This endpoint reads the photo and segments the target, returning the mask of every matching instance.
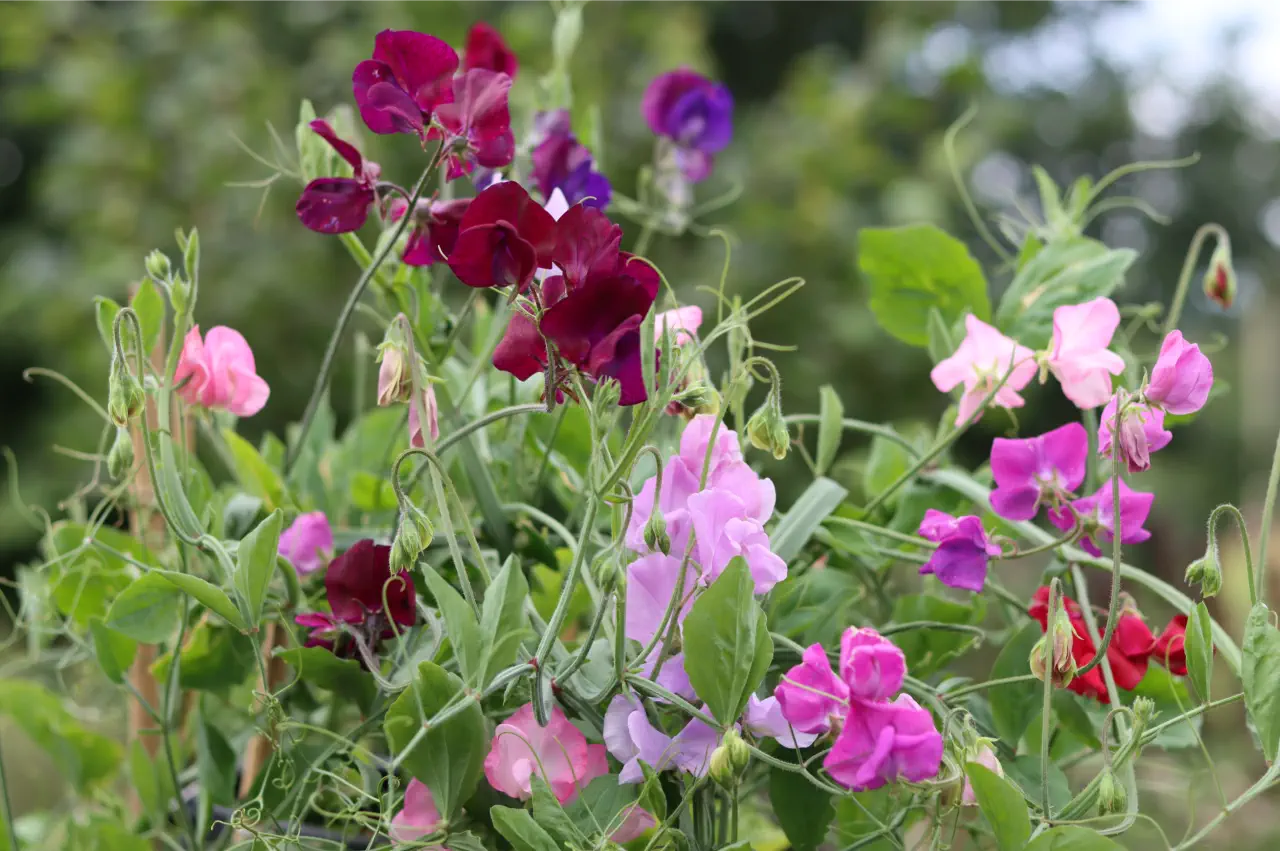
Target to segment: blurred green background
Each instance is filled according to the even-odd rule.
[[[1151,543],[1132,556],[1174,582],[1203,546],[1203,518],[1215,504],[1233,500],[1256,519],[1280,415],[1278,312],[1268,300],[1280,237],[1280,71],[1280,17],[1265,0],[1215,3],[591,3],[572,69],[577,115],[597,107],[602,131],[596,154],[615,186],[629,194],[653,144],[639,113],[640,94],[655,73],[688,63],[726,82],[736,98],[736,138],[702,192],[706,198],[742,183],[742,199],[712,217],[736,237],[731,288],[750,295],[787,276],[804,276],[808,286],[759,322],[758,338],[802,348],[779,355],[787,412],[815,411],[819,385],[834,384],[849,415],[872,420],[936,419],[945,403],[927,380],[928,358],[879,331],[867,309],[854,262],[858,227],[931,221],[969,241],[996,288],[1007,282],[965,216],[943,152],[943,132],[972,103],[979,113],[958,144],[960,170],[985,216],[1037,209],[1029,165],[1038,162],[1061,184],[1133,161],[1201,154],[1198,165],[1126,178],[1116,191],[1139,198],[1172,221],[1162,226],[1130,210],[1103,216],[1091,230],[1111,244],[1141,253],[1118,302],[1168,301],[1193,232],[1213,220],[1230,230],[1242,290],[1236,307],[1224,314],[1198,294],[1199,272],[1182,323],[1189,336],[1214,348],[1215,372],[1234,389],[1180,434],[1143,483],[1158,492]],[[311,98],[320,112],[350,102],[349,73],[383,27],[427,30],[460,45],[471,22],[487,19],[501,30],[523,63],[513,98],[526,97],[550,63],[551,6],[541,3],[5,3],[0,12],[0,438],[20,459],[23,499],[50,509],[89,475],[90,465],[53,448],[94,452],[98,434],[95,418],[71,393],[49,380],[23,381],[24,367],[57,369],[102,399],[108,362],[92,318],[95,293],[123,300],[152,247],[173,253],[173,228],[198,226],[202,244],[201,325],[230,324],[246,334],[272,391],[271,404],[242,431],[280,430],[301,413],[334,318],[356,275],[339,242],[303,229],[292,213],[298,187],[283,180],[268,192],[230,185],[269,176],[240,146],[269,150],[268,121],[290,141],[300,98]],[[689,236],[655,241],[649,252],[686,299],[719,278],[722,244]],[[0,512],[0,578],[33,557],[38,532],[25,523],[7,491]],[[1036,434],[1075,414],[1053,384],[1030,390],[1020,428]],[[365,138],[365,148],[392,179],[415,173],[422,153],[410,138]],[[1226,594],[1214,604],[1228,625],[1242,622],[1239,560],[1229,558]],[[1008,420],[990,416],[960,446],[964,458],[977,464]],[[1257,768],[1252,755],[1238,766],[1221,766],[1232,789]],[[345,358],[334,398],[341,417],[351,367]],[[1241,819],[1241,836],[1267,829]]]

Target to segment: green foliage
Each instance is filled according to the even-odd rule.
[[[538,824],[527,810],[510,808],[503,806],[495,806],[489,811],[494,827],[513,847],[517,851],[559,851],[560,847],[556,843],[552,836]]]
[[[482,636],[475,614],[462,596],[433,569],[428,566],[423,568],[427,586],[435,599],[435,605],[443,617],[456,663],[464,681],[472,685],[480,685],[484,671]]]
[[[970,762],[965,767],[965,772],[984,817],[990,825],[1000,851],[1022,851],[1031,834],[1031,823],[1026,803],[1020,790],[1008,780],[982,765]]]
[[[1203,702],[1211,701],[1210,688],[1212,677],[1214,652],[1212,634],[1212,620],[1206,605],[1201,601],[1191,610],[1187,624],[1184,647],[1189,679],[1195,689],[1197,697]]]
[[[122,758],[122,747],[110,738],[86,728],[63,707],[60,697],[34,682],[11,679],[0,680],[0,716],[9,718],[52,759],[64,778],[82,794],[113,776]]]
[[[815,473],[820,476],[827,472],[837,457],[843,433],[843,405],[834,388],[825,384],[819,391],[819,427],[815,460]]]
[[[245,611],[247,623],[255,626],[260,623],[269,585],[276,568],[276,561],[283,524],[283,513],[277,508],[239,542],[234,586]]]
[[[1261,601],[1253,607],[1246,621],[1242,651],[1242,676],[1246,707],[1261,744],[1264,755],[1269,762],[1275,760],[1280,739],[1280,631],[1272,623],[1270,609]]]
[[[981,638],[971,632],[949,630],[944,627],[921,626],[894,633],[893,639],[906,655],[909,669],[917,678],[926,676],[973,647]],[[983,597],[974,597],[970,603],[959,603],[929,594],[899,596],[894,603],[892,621],[898,624],[915,624],[932,623],[974,626],[981,623],[985,617],[986,607]]]
[[[1025,851],[1115,851],[1124,847],[1112,840],[1088,828],[1068,825],[1053,828],[1038,837],[1025,847]]]
[[[130,584],[116,597],[107,613],[106,624],[109,628],[141,643],[154,644],[167,640],[177,631],[181,617],[181,610],[177,603],[181,592],[176,586],[157,573],[153,572],[145,575]]]
[[[843,501],[848,494],[847,490],[837,483],[825,477],[819,477],[812,482],[779,521],[771,536],[771,549],[781,558],[788,561],[796,557],[825,520]]]
[[[318,647],[300,647],[277,651],[276,655],[294,668],[299,678],[320,688],[333,692],[336,697],[349,698],[363,709],[368,709],[376,694],[376,686],[370,674],[355,659],[340,659],[326,649]]]
[[[831,796],[814,787],[809,780],[794,772],[775,767],[769,773],[769,800],[779,823],[795,851],[812,851],[823,842],[836,813]]]
[[[530,591],[518,559],[512,555],[486,590],[482,607],[479,628],[484,645],[481,684],[486,687],[498,672],[514,662],[521,642],[525,638],[524,620],[524,605]]]
[[[991,710],[996,729],[1000,736],[1011,748],[1016,748],[1031,721],[1040,714],[1043,685],[1033,680],[995,686],[990,691]],[[1042,630],[1036,622],[1027,622],[1010,637],[1000,652],[992,669],[990,679],[995,680],[1030,674],[1028,659],[1032,649],[1042,636]]]

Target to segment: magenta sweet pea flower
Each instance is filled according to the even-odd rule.
[[[689,497],[688,508],[695,535],[697,561],[701,568],[700,582],[705,585],[712,584],[735,556],[745,558],[758,595],[766,593],[787,576],[787,564],[770,549],[770,541],[761,524],[752,517],[746,502],[729,489],[712,488]]]
[[[607,207],[611,197],[611,185],[606,177],[595,170],[592,154],[571,132],[569,111],[563,109],[540,114],[535,122],[537,143],[532,152],[533,179],[543,197],[549,200],[556,190],[560,190],[569,205],[580,204],[602,210]]]
[[[673,344],[679,345],[697,340],[696,334],[702,322],[702,310],[696,306],[687,306],[666,311],[657,315],[655,319],[655,342],[662,342],[664,329],[669,328]]]
[[[455,247],[462,220],[473,199],[464,198],[450,201],[419,200],[415,206],[410,233],[402,255],[403,263],[413,266],[428,266],[438,262],[444,262]],[[404,199],[396,197],[389,204],[389,216],[392,221],[397,221],[403,216],[408,205]]]
[[[1001,517],[1012,520],[1029,520],[1035,517],[1042,504],[1056,505],[1065,500],[1085,480],[1088,456],[1088,435],[1080,423],[1070,423],[1035,437],[1022,439],[995,438],[989,459],[996,486],[990,496],[991,509]]]
[[[264,407],[269,395],[269,385],[257,374],[253,353],[244,337],[239,332],[224,326],[213,327],[203,339],[198,325],[191,328],[184,341],[174,378],[179,396],[189,404],[210,408],[222,408],[239,417],[253,416]]]
[[[377,184],[380,174],[380,167],[376,162],[366,161],[354,146],[338,137],[328,122],[318,119],[310,123],[310,128],[324,139],[352,167],[353,177],[324,177],[315,179],[307,184],[296,205],[296,213],[305,226],[320,233],[333,234],[352,232],[360,229],[366,221],[369,209],[377,200]]]
[[[372,58],[358,63],[352,75],[353,94],[363,120],[371,131],[378,134],[413,133],[423,138],[436,108],[453,100],[452,78],[458,67],[458,57],[452,47],[434,36],[411,31],[384,30],[375,37],[375,46]]]
[[[732,137],[733,99],[727,88],[687,68],[683,68],[659,75],[650,84],[643,97],[642,112],[651,130],[655,135],[669,139],[673,143],[677,164],[689,182],[700,182],[710,174],[715,154],[727,147]]]
[[[980,593],[984,587],[989,559],[1001,555],[1001,548],[990,541],[979,517],[970,515],[958,518],[933,509],[928,509],[917,532],[922,538],[939,543],[929,560],[919,569],[920,575],[935,574],[944,585]]]
[[[929,712],[921,707],[909,695],[901,694],[892,702],[864,703],[851,712],[824,763],[824,767],[835,781],[855,792],[872,790],[900,780],[919,782],[936,776],[941,765],[943,740]]]
[[[1117,479],[1109,479],[1095,494],[1071,501],[1070,506],[1053,509],[1049,514],[1050,521],[1061,530],[1068,531],[1075,525],[1077,516],[1086,531],[1086,537],[1080,542],[1083,548],[1096,557],[1102,554],[1098,544],[1112,542],[1117,521],[1113,513],[1114,483]],[[1143,527],[1154,499],[1154,494],[1133,491],[1119,479],[1121,542],[1125,544],[1140,543],[1150,538],[1150,532]]]
[[[987,740],[982,740],[982,742],[974,752],[968,756],[967,762],[976,763],[992,771],[998,776],[1003,777],[1005,772],[996,754]],[[978,799],[967,776],[963,788],[961,799],[961,804],[965,806],[978,806]]]
[[[498,31],[486,22],[476,22],[469,31],[464,53],[463,66],[465,70],[481,68],[505,74],[513,79],[517,76],[518,66],[517,57],[509,48]]]
[[[605,746],[587,743],[581,731],[570,722],[557,705],[552,707],[550,720],[546,727],[540,726],[534,718],[532,704],[526,704],[496,728],[490,750],[484,761],[484,772],[491,786],[506,795],[526,801],[532,796],[531,777],[539,776],[549,785],[560,804],[569,803],[593,778],[609,773]]]
[[[334,543],[331,527],[324,512],[318,511],[299,515],[291,525],[280,536],[278,548],[279,554],[288,560],[294,567],[298,574],[305,575],[320,569],[324,566],[328,553],[332,551]]]
[[[1165,412],[1177,415],[1191,414],[1199,410],[1206,403],[1213,381],[1213,370],[1209,359],[1203,355],[1197,345],[1186,342],[1180,331],[1174,330],[1168,334],[1164,340],[1156,363],[1153,368],[1145,392],[1147,402],[1161,406]]]
[[[783,715],[781,703],[776,697],[770,696],[762,699],[751,694],[742,721],[742,727],[757,737],[772,737],[784,748],[804,748],[810,746],[818,737],[818,733],[803,733],[795,730]]]
[[[848,709],[849,688],[833,671],[825,650],[820,644],[813,644],[802,653],[802,663],[787,671],[775,689],[774,695],[778,700],[783,717],[796,731],[804,733],[822,733],[831,728],[833,718],[842,718]]]
[[[488,187],[474,199],[461,217],[455,242],[448,256],[448,264],[460,281],[472,287],[514,286],[520,290],[530,284],[538,267],[550,268],[555,241],[556,222],[517,182],[505,181]]]
[[[1037,369],[1032,351],[1002,334],[995,328],[971,314],[965,317],[967,335],[954,353],[936,365],[929,375],[937,388],[945,393],[963,384],[964,392],[960,400],[956,423],[961,426],[978,413],[981,402],[1012,368],[1012,373],[993,398],[992,404],[1007,408],[1017,408],[1025,404],[1018,392],[1034,378]]]
[[[443,130],[443,138],[448,150],[447,159],[449,165],[447,177],[450,181],[473,171],[476,166],[492,169],[508,165],[514,156],[515,146],[509,111],[508,96],[512,81],[508,75],[483,68],[472,68],[453,80],[453,101],[439,105],[435,111],[435,120]],[[438,132],[433,128],[427,135],[433,139]]]
[[[1119,309],[1109,298],[1101,297],[1083,304],[1058,307],[1053,314],[1053,332],[1047,365],[1060,382],[1064,395],[1082,409],[1089,409],[1105,403],[1112,393],[1112,376],[1124,372],[1124,360],[1107,349],[1120,321]]]
[[[1108,402],[1102,413],[1099,431],[1098,454],[1102,457],[1111,458],[1118,443],[1120,456],[1130,473],[1141,472],[1150,469],[1150,454],[1165,447],[1172,440],[1172,433],[1163,428],[1165,412],[1136,399],[1130,401],[1130,397],[1122,390]],[[1124,412],[1117,426],[1117,403],[1119,399]]]
[[[681,557],[656,552],[641,558],[627,567],[627,604],[625,632],[627,638],[646,644],[654,637],[661,624],[667,608],[678,583],[682,561]],[[692,596],[696,586],[696,578],[691,567],[686,569],[683,598],[675,613],[681,624],[692,608]]]
[[[900,690],[906,673],[906,663],[905,656],[901,649],[872,629],[849,627],[842,636],[839,666],[840,676],[852,697],[867,701],[888,700]]]
[[[430,791],[426,785],[414,777],[409,783],[406,789],[403,808],[391,819],[390,837],[397,843],[412,843],[434,832],[441,823],[442,819]],[[442,846],[426,846],[430,848],[438,848]]]

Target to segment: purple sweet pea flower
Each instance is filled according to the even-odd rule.
[[[312,180],[304,189],[296,205],[296,213],[305,226],[320,233],[333,234],[352,232],[360,229],[366,221],[369,209],[377,200],[376,185],[381,172],[378,163],[366,161],[354,146],[338,137],[329,123],[318,118],[310,123],[310,128],[324,139],[352,167],[353,177],[323,177]]]
[[[980,593],[984,587],[988,560],[1001,554],[1001,548],[990,541],[978,517],[972,515],[958,518],[929,508],[917,531],[921,537],[939,544],[927,563],[920,568],[920,574],[935,574],[942,583],[952,587]]]
[[[411,133],[424,137],[434,111],[440,105],[452,102],[454,95],[451,82],[459,63],[457,54],[447,43],[431,35],[410,31],[383,30],[375,38],[375,48],[371,59],[360,62],[353,71],[353,94],[363,120],[371,131],[378,134]]]
[[[769,538],[760,523],[751,517],[746,503],[730,490],[715,488],[702,491],[689,497],[688,504],[695,536],[698,563],[701,568],[700,582],[709,585],[720,575],[732,559],[739,556],[745,559],[753,579],[757,595],[766,593],[787,575],[786,563],[771,551]]]
[[[901,689],[906,670],[906,662],[904,652],[873,629],[849,627],[842,636],[839,672],[852,697],[868,701],[887,700]]]
[[[698,699],[689,679],[684,663],[684,653],[673,654],[666,659],[656,679],[651,675],[664,646],[660,643],[643,663],[641,670],[642,676],[653,680],[659,685],[676,695],[692,702]],[[654,697],[655,702],[665,702],[660,698]]]
[[[1036,437],[1021,439],[995,438],[991,452],[991,469],[997,487],[991,492],[990,501],[994,513],[1011,520],[1029,520],[1035,517],[1042,503],[1056,504],[1081,485],[1085,478],[1088,456],[1088,436],[1080,423],[1069,423]]]
[[[851,712],[824,763],[824,767],[835,781],[855,792],[872,790],[902,779],[919,782],[936,776],[941,764],[944,742],[929,712],[918,705],[911,696],[902,693],[893,702],[863,703],[856,712]]]
[[[788,670],[773,693],[778,700],[783,717],[796,731],[806,733],[822,733],[831,728],[831,718],[844,716],[849,698],[849,687],[833,672],[825,650],[820,644],[813,644],[802,653],[802,663]]]
[[[324,513],[319,511],[299,515],[291,525],[280,535],[278,552],[293,565],[298,574],[303,575],[311,573],[322,568],[334,545],[332,530]]]
[[[709,768],[711,754],[720,743],[720,734],[716,729],[698,719],[693,719],[673,738],[675,749],[674,763],[679,769],[698,776],[704,775]]]
[[[1172,440],[1172,433],[1163,427],[1165,415],[1164,411],[1137,400],[1131,400],[1124,391],[1120,391],[1108,403],[1102,413],[1099,432],[1098,453],[1101,457],[1111,458],[1118,439],[1120,457],[1125,463],[1130,474],[1150,469],[1150,454],[1165,447]],[[1117,428],[1117,411],[1118,401],[1124,412]]]
[[[817,733],[803,733],[795,730],[787,721],[782,712],[782,708],[778,699],[772,696],[761,699],[751,694],[742,721],[742,727],[756,736],[773,738],[785,748],[806,748],[819,738]]]
[[[1157,361],[1152,370],[1145,394],[1146,401],[1160,406],[1168,413],[1179,415],[1194,413],[1205,404],[1213,382],[1213,372],[1211,362],[1201,352],[1198,345],[1187,343],[1180,332],[1176,330],[1169,333],[1163,342]]]
[[[603,726],[603,737],[609,752],[624,765],[618,777],[620,783],[640,783],[644,778],[641,762],[656,772],[673,767],[698,775],[705,773],[709,763],[710,755],[719,742],[719,734],[715,729],[696,719],[691,721],[674,738],[653,727],[640,703],[633,698],[619,694],[611,702],[607,710]]]
[[[1116,524],[1113,511],[1114,485],[1115,479],[1110,479],[1093,495],[1072,501],[1069,508],[1064,506],[1050,511],[1049,518],[1054,525],[1064,531],[1070,530],[1075,524],[1076,515],[1088,534],[1081,542],[1081,547],[1096,557],[1102,554],[1098,542],[1109,543],[1113,540]],[[1123,481],[1119,479],[1121,542],[1125,544],[1141,543],[1151,537],[1151,533],[1143,527],[1154,499],[1154,494],[1133,491]]]
[[[650,84],[643,97],[642,112],[653,134],[672,140],[677,163],[688,182],[698,182],[709,176],[713,163],[713,155],[728,146],[732,136],[733,99],[727,88],[687,68],[683,68],[659,75]]]
[[[540,140],[532,152],[533,178],[544,198],[549,199],[557,188],[561,191],[570,205],[580,203],[598,209],[607,208],[611,195],[611,186],[606,177],[595,170],[591,153],[571,132],[569,112],[563,109],[541,114],[535,120],[536,133]]]
[[[658,552],[646,556],[627,566],[627,606],[625,632],[627,638],[647,644],[657,632],[676,588],[683,558]],[[684,591],[685,599],[677,611],[678,622],[682,622],[692,608],[692,593],[697,583],[692,568],[686,568]]]

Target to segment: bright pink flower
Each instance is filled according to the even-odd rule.
[[[476,22],[469,31],[463,61],[463,69],[482,68],[505,74],[514,79],[518,70],[517,58],[507,45],[498,31],[486,22]]]
[[[978,592],[984,588],[989,559],[1001,555],[1001,547],[991,542],[977,516],[956,517],[928,508],[918,530],[921,537],[939,544],[928,561],[919,570],[921,575],[935,574],[942,583],[951,587]]]
[[[257,375],[253,352],[240,332],[224,326],[213,327],[202,340],[198,324],[190,330],[185,339],[175,375],[179,395],[189,404],[225,409],[239,417],[253,416],[264,407],[269,395],[269,386]]]
[[[655,552],[640,559],[627,566],[627,604],[625,632],[627,638],[644,643],[650,642],[657,632],[677,586],[682,561],[681,557]],[[676,612],[677,621],[682,623],[692,607],[692,594],[696,587],[696,579],[691,568],[687,568],[683,593],[684,599]]]
[[[990,459],[990,464],[996,487],[989,496],[992,510],[1001,517],[1012,520],[1029,520],[1035,517],[1042,504],[1056,505],[1066,499],[1085,480],[1088,457],[1088,435],[1080,423],[1069,423],[1036,437],[1021,439],[994,438]]]
[[[678,345],[696,340],[696,333],[702,322],[702,313],[701,308],[694,306],[687,306],[663,312],[656,316],[655,327],[655,342],[661,343],[664,329],[669,327],[673,344]]]
[[[298,574],[305,575],[322,568],[334,545],[332,531],[324,512],[318,511],[299,515],[291,525],[280,536],[278,548],[279,554],[288,560],[294,567]]]
[[[453,101],[437,106],[434,118],[444,130],[444,143],[448,148],[447,160],[449,164],[447,176],[450,181],[473,171],[476,166],[492,169],[508,165],[514,156],[515,148],[508,103],[508,94],[512,83],[511,76],[484,68],[471,68],[453,80]],[[427,136],[432,137],[439,131],[433,129]]]
[[[409,407],[409,420],[410,442],[411,446],[420,448],[425,446],[418,410],[420,406],[425,410],[426,414],[429,434],[433,443],[439,439],[438,407],[433,385],[428,381],[419,404],[411,403]]]
[[[405,793],[403,808],[392,818],[390,833],[392,839],[398,843],[412,843],[434,832],[442,820],[430,791],[424,783],[415,778],[410,780]],[[440,846],[428,846],[434,848]]]
[[[967,761],[979,764],[993,772],[998,776],[1004,777],[1004,770],[991,746],[985,740],[971,756]],[[976,806],[978,803],[976,795],[966,775],[960,804],[967,806]]]
[[[329,234],[351,232],[361,229],[367,218],[368,210],[377,200],[376,186],[380,175],[380,167],[376,162],[366,161],[354,146],[339,138],[327,121],[316,119],[309,124],[310,128],[327,141],[352,168],[353,177],[323,177],[312,180],[304,189],[296,205],[296,212],[303,224],[314,231]]]
[[[1002,334],[998,330],[970,314],[966,318],[967,335],[954,353],[933,368],[929,377],[940,391],[947,392],[963,384],[964,393],[960,400],[956,423],[961,426],[977,413],[982,401],[1012,368],[1012,373],[993,398],[992,404],[1007,408],[1021,407],[1025,402],[1018,392],[1034,378],[1036,371],[1034,352]]]
[[[531,282],[538,267],[550,268],[556,235],[556,221],[515,181],[505,181],[488,187],[472,201],[459,222],[457,236],[447,261],[459,280],[471,287],[498,287],[512,285],[521,290]]]
[[[787,576],[787,564],[770,549],[770,541],[761,524],[751,514],[747,503],[732,491],[713,487],[689,497],[688,506],[695,535],[697,561],[701,568],[700,581],[705,585],[712,584],[735,556],[745,558],[758,595],[766,593]]]
[[[1150,469],[1150,454],[1165,447],[1172,440],[1172,433],[1163,428],[1165,412],[1136,399],[1130,401],[1127,393],[1122,390],[1108,402],[1102,413],[1099,431],[1098,454],[1102,457],[1111,458],[1116,444],[1116,435],[1118,431],[1120,455],[1130,473],[1141,472]],[[1117,429],[1117,400],[1122,400],[1124,414]]]
[[[1111,395],[1112,387],[1111,375],[1120,375],[1124,369],[1124,359],[1107,349],[1121,318],[1118,309],[1110,299],[1101,297],[1083,304],[1058,307],[1053,314],[1053,335],[1049,350],[1048,367],[1058,379],[1065,396],[1083,410],[1104,404]]]
[[[806,748],[819,738],[817,733],[803,733],[796,731],[787,721],[783,714],[781,705],[777,698],[772,696],[761,699],[751,694],[742,721],[742,727],[755,736],[767,736],[773,738],[784,748]]]
[[[377,34],[372,58],[359,63],[354,70],[352,79],[353,93],[362,118],[371,131],[378,134],[411,133],[424,136],[435,108],[453,100],[454,95],[451,80],[458,66],[458,56],[448,44],[433,36],[411,31],[385,30]]]
[[[906,672],[906,661],[903,651],[873,629],[849,627],[842,635],[839,672],[852,697],[870,701],[888,700],[901,689]]]
[[[1157,361],[1152,370],[1145,394],[1147,401],[1160,406],[1168,413],[1182,415],[1196,412],[1206,403],[1213,381],[1212,363],[1200,351],[1198,345],[1187,343],[1180,332],[1176,330],[1169,333],[1163,342]]]
[[[867,791],[901,780],[919,782],[936,776],[941,765],[943,740],[930,713],[921,707],[909,695],[901,694],[892,702],[860,703],[852,709],[830,752],[824,760],[824,767],[834,780],[852,791]]]
[[[839,718],[844,716],[848,708],[849,690],[845,683],[833,672],[825,650],[820,644],[813,644],[804,651],[801,664],[788,670],[773,692],[780,705],[783,716],[798,733],[822,733],[830,729],[833,717]]]
[[[565,716],[558,706],[553,706],[548,726],[540,727],[534,717],[532,704],[526,704],[496,728],[490,751],[484,762],[485,775],[491,786],[512,798],[527,800],[532,796],[531,779],[536,774],[548,783],[560,804],[570,802],[593,778],[609,773],[604,745],[588,744],[583,735]]]
[[[1114,479],[1109,479],[1098,491],[1089,496],[1072,501],[1069,507],[1055,508],[1049,512],[1049,520],[1062,531],[1069,531],[1075,524],[1077,515],[1088,535],[1081,541],[1081,547],[1095,556],[1100,556],[1099,542],[1111,543],[1117,522],[1113,512]],[[1154,499],[1154,494],[1133,491],[1120,479],[1119,484],[1121,514],[1120,521],[1122,544],[1140,543],[1150,538],[1150,532],[1143,527]]]

